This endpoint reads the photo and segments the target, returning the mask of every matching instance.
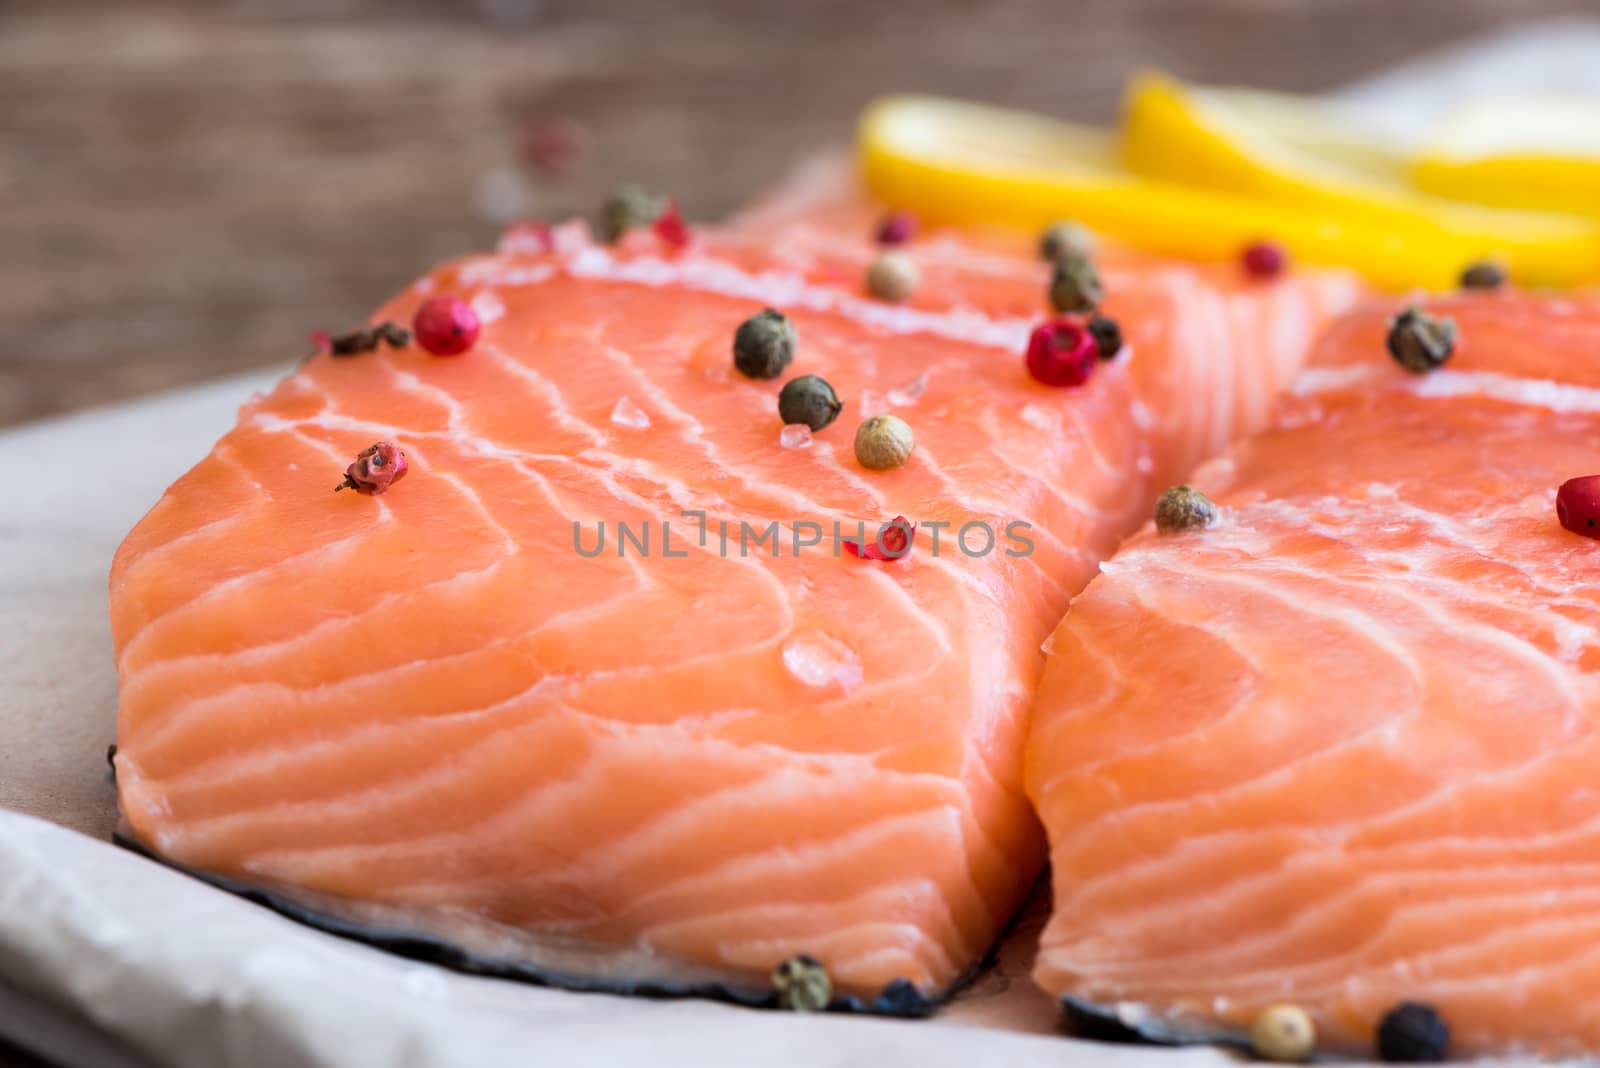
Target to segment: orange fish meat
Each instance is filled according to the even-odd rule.
[[[159,857],[343,930],[568,985],[767,999],[773,965],[801,952],[822,960],[848,1004],[890,1008],[940,996],[981,960],[1043,866],[1042,837],[1022,788],[1022,746],[1045,635],[1166,480],[1262,417],[1318,326],[1357,291],[1345,276],[1310,272],[1273,283],[1110,251],[1102,267],[1129,349],[1079,389],[1047,389],[1027,377],[1021,351],[1044,310],[1045,267],[1032,256],[941,233],[910,248],[923,282],[903,306],[871,301],[860,282],[875,250],[862,232],[790,222],[701,233],[681,252],[640,231],[605,249],[570,227],[437,269],[376,313],[404,324],[425,297],[455,293],[479,310],[483,334],[469,353],[437,359],[412,346],[349,357],[317,356],[241,411],[237,426],[167,492],[121,546],[111,574],[111,612],[120,680],[117,779],[126,837]],[[743,379],[729,355],[736,326],[771,305],[797,326],[798,354],[786,375],[821,374],[846,402],[842,417],[805,447],[782,447],[774,382]],[[854,427],[874,411],[894,411],[915,427],[916,452],[896,471],[868,472],[852,456]],[[379,439],[404,449],[410,473],[380,497],[330,492],[352,457]],[[919,525],[910,555],[893,563],[840,553],[833,528],[870,534],[897,514]]]
[[[1600,471],[1600,308],[1512,294],[1451,298],[1432,309],[1459,324],[1457,352],[1441,371],[1413,376],[1384,352],[1389,308],[1367,310],[1332,327],[1268,430],[1202,467],[1190,481],[1220,506],[1213,527],[1164,535],[1147,528],[1107,562],[1053,635],[1027,757],[1027,785],[1050,835],[1055,902],[1035,973],[1044,988],[1158,1037],[1205,1038],[1241,1033],[1266,1005],[1291,1001],[1310,1011],[1328,1048],[1370,1053],[1380,1018],[1401,1001],[1431,1003],[1451,1026],[1457,1053],[1600,1051],[1600,1019],[1590,997],[1600,982],[1600,793],[1592,783],[1600,755],[1600,545],[1562,529],[1553,504],[1564,480]]]

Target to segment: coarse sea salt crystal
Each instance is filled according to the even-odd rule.
[[[914,405],[927,388],[928,374],[924,371],[912,382],[892,390],[888,394],[889,403],[898,407],[908,407]]]
[[[811,447],[813,440],[812,432],[806,424],[799,423],[785,425],[782,429],[779,436],[780,446],[787,449],[803,449]]]
[[[850,647],[832,636],[818,632],[811,632],[793,637],[782,648],[782,660],[787,670],[797,679],[808,686],[819,688],[837,684],[848,692],[863,680],[863,669],[858,657]]]
[[[610,415],[611,421],[617,425],[637,429],[646,429],[652,424],[649,415],[627,396],[623,396],[617,402]]]

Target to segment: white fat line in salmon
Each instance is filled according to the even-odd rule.
[[[937,312],[891,305],[809,282],[798,273],[774,271],[753,273],[727,261],[701,256],[674,261],[651,256],[620,260],[601,248],[580,249],[565,261],[565,272],[575,277],[651,287],[674,286],[694,291],[744,299],[783,310],[800,308],[839,315],[859,324],[898,334],[927,334],[1017,354],[1023,353],[1035,322],[1016,318],[995,319],[973,308],[956,308]],[[511,266],[489,258],[465,264],[460,273],[463,284],[513,287],[540,284],[557,275],[558,269],[548,264]]]
[[[1463,396],[1484,397],[1560,412],[1600,412],[1600,389],[1563,383],[1548,379],[1529,378],[1489,372],[1438,370],[1425,375],[1396,380],[1397,372],[1388,367],[1352,366],[1309,370],[1302,373],[1293,384],[1291,392],[1299,396],[1311,396],[1386,382],[1422,398],[1443,398]]]
[[[695,521],[675,534],[671,521],[595,521],[589,531],[582,520],[573,520],[572,547],[579,557],[594,558],[607,553],[609,527],[612,548],[608,552],[620,558],[628,556],[682,559],[691,555],[686,545],[694,545],[722,557],[783,556],[799,557],[803,550],[827,547],[835,557],[844,556],[846,543],[872,548],[888,559],[898,559],[916,550],[916,539],[925,534],[930,543],[924,551],[936,559],[947,553],[950,531],[960,555],[977,560],[999,551],[1010,557],[1028,557],[1034,552],[1031,523],[1014,519],[999,530],[987,521],[973,520],[959,525],[943,519],[915,523],[911,540],[899,544],[889,534],[897,524],[888,522],[872,528],[864,521],[831,523],[831,538],[823,523],[810,520],[729,523],[725,520],[710,520],[705,510],[682,510],[681,517]]]

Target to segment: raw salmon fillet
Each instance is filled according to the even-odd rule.
[[[840,991],[871,1007],[882,989],[937,997],[982,959],[1042,868],[1042,837],[1022,788],[1022,745],[1045,637],[1098,563],[1146,512],[1163,481],[1263,415],[1326,316],[1353,298],[1349,279],[1313,272],[1262,285],[1225,270],[1110,256],[1108,311],[1123,320],[1130,349],[1080,389],[1047,389],[1028,378],[1020,353],[1042,312],[1045,269],[1035,258],[938,234],[913,248],[924,282],[908,305],[882,305],[861,293],[869,235],[786,223],[703,234],[684,252],[641,232],[608,249],[564,228],[553,251],[523,239],[432,272],[375,315],[405,323],[428,294],[460,294],[485,322],[478,345],[458,358],[432,358],[417,348],[316,358],[242,409],[237,426],[159,501],[119,550],[109,584],[120,688],[117,784],[128,836],[165,860],[357,930],[460,948],[474,961],[577,986],[767,996],[769,970],[794,953],[820,958]],[[775,382],[748,381],[733,370],[730,343],[738,323],[769,304],[791,316],[800,341],[790,375],[822,374],[845,399],[844,415],[806,448],[781,448]],[[830,534],[903,516],[947,524],[937,556],[924,526],[907,558],[890,564],[839,554]],[[864,414],[893,409],[915,427],[917,450],[904,468],[875,474],[856,464],[850,442]],[[331,492],[356,452],[382,438],[406,450],[411,472],[382,497]],[[956,529],[987,522],[999,539],[988,556],[957,551]],[[1006,556],[1008,523],[1031,523],[1032,553]],[[794,522],[829,528],[824,544],[795,550]],[[740,546],[741,522],[759,534],[777,521],[780,542]],[[617,523],[637,539],[618,556]]]
[[[1388,308],[1361,312],[1332,327],[1269,430],[1201,468],[1191,480],[1222,507],[1213,528],[1162,536],[1147,528],[1104,565],[1052,637],[1027,758],[1027,785],[1050,835],[1055,901],[1035,974],[1046,990],[1100,1007],[1153,1036],[1205,1038],[1240,1030],[1267,1004],[1292,1001],[1312,1012],[1325,1046],[1369,1052],[1380,1016],[1403,1000],[1430,1002],[1447,1018],[1459,1053],[1600,1050],[1600,634],[1600,545],[1561,529],[1553,502],[1562,481],[1600,469],[1600,308],[1550,299],[1483,295],[1450,300],[1433,309],[1458,321],[1462,341],[1445,369],[1415,377],[1384,353]]]

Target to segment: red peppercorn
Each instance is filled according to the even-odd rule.
[[[842,539],[841,543],[845,552],[857,558],[882,561],[893,561],[901,559],[909,553],[914,539],[915,527],[904,515],[896,517],[879,529],[876,539],[863,543],[855,539]]]
[[[455,297],[442,296],[429,299],[420,306],[413,321],[413,330],[419,344],[428,352],[437,356],[452,356],[461,354],[471,348],[479,336],[480,324],[477,314],[467,302]]]
[[[1600,539],[1600,474],[1569,479],[1560,486],[1556,500],[1557,515],[1561,526],[1568,530],[1588,537]]]
[[[667,205],[652,223],[652,228],[659,239],[671,250],[678,251],[688,246],[691,240],[690,230],[681,215],[675,201],[668,201]]]
[[[1242,251],[1242,263],[1247,273],[1253,277],[1264,278],[1272,278],[1278,276],[1286,269],[1288,261],[1287,254],[1283,246],[1273,241],[1263,240],[1251,244]]]
[[[408,463],[404,453],[392,442],[380,441],[361,451],[354,462],[347,466],[345,480],[335,487],[336,491],[349,488],[363,495],[379,495],[387,491],[391,485],[404,477],[408,469]]]
[[[917,230],[917,221],[915,216],[908,212],[900,211],[891,214],[884,218],[879,225],[875,235],[877,243],[888,246],[897,246],[907,243],[913,239]]]
[[[1099,359],[1098,344],[1093,334],[1080,319],[1070,316],[1062,316],[1042,324],[1032,332],[1026,354],[1026,365],[1033,378],[1043,384],[1058,387],[1083,385],[1089,378]]]

